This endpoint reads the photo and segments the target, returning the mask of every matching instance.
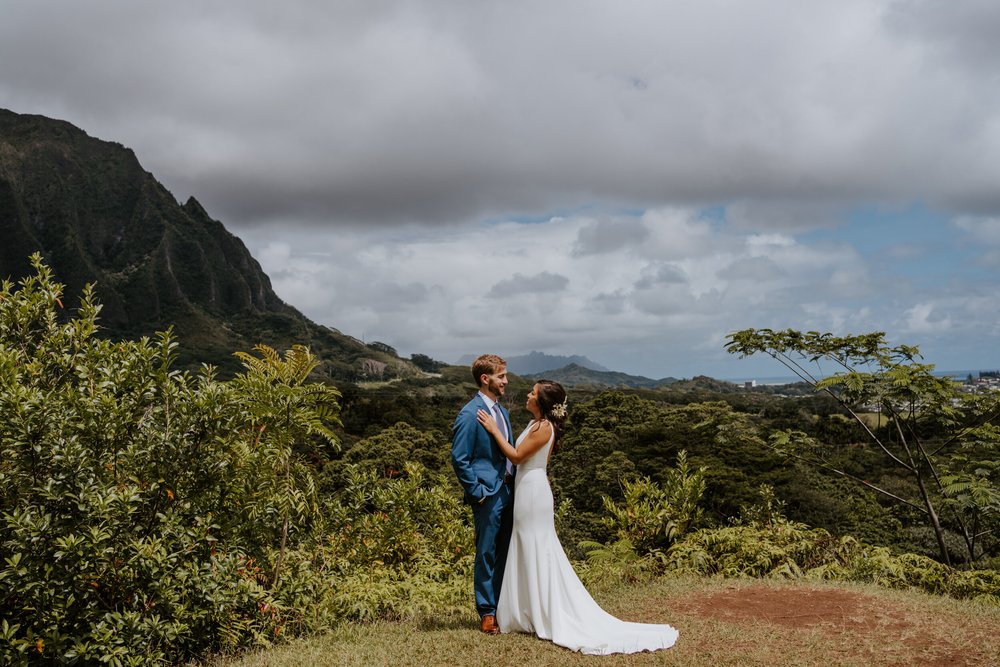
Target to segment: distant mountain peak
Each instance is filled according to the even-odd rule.
[[[561,368],[547,370],[539,373],[527,374],[527,377],[538,380],[543,376],[547,379],[556,381],[568,387],[579,386],[586,386],[604,388],[655,388],[667,386],[677,382],[676,378],[669,377],[656,380],[641,376],[636,376],[619,372],[594,370],[575,363],[571,363]]]
[[[560,369],[572,364],[595,371],[610,372],[607,368],[581,355],[564,356],[560,355],[552,355],[535,350],[523,355],[505,357],[508,370],[515,375],[534,375],[546,371]],[[470,365],[478,355],[467,354],[457,361],[457,365]]]

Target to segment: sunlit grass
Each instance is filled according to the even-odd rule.
[[[887,416],[879,412],[857,412],[856,415],[865,425],[872,429],[878,429],[888,424],[889,420]],[[831,417],[840,419],[847,422],[854,422],[854,418],[848,415],[834,413]]]
[[[625,656],[594,657],[581,655],[526,635],[485,636],[476,630],[476,617],[454,620],[427,618],[410,622],[344,626],[324,635],[242,657],[211,663],[212,667],[324,667],[338,665],[591,665],[683,665],[688,667],[834,665],[1000,665],[1000,608],[914,592],[887,591],[873,586],[780,581],[743,581],[697,578],[676,578],[595,591],[595,596],[609,612],[629,620],[670,623],[681,631],[677,646],[666,651]],[[765,587],[794,597],[812,590],[836,589],[860,596],[857,610],[839,620],[797,627],[795,618],[784,624],[751,615],[728,616],[711,605],[724,606],[728,595],[736,596],[749,587]]]

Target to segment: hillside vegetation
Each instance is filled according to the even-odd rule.
[[[174,664],[214,654],[230,654],[360,622],[430,618],[466,629],[471,609],[472,529],[448,463],[448,424],[470,390],[465,369],[443,368],[440,376],[408,380],[367,392],[347,383],[339,390],[314,378],[317,361],[305,346],[278,352],[266,345],[234,355],[243,370],[223,381],[209,367],[195,373],[176,369],[177,345],[168,333],[131,342],[96,337],[99,306],[88,288],[74,309],[37,255],[31,276],[0,288],[0,511],[0,663]],[[609,590],[629,582],[662,582],[678,575],[866,582],[994,605],[1000,598],[992,508],[978,508],[981,532],[974,562],[956,568],[935,560],[935,538],[919,532],[920,520],[850,484],[769,444],[769,429],[794,423],[825,443],[847,442],[842,460],[886,479],[892,469],[867,455],[832,401],[749,395],[689,403],[694,394],[664,392],[641,395],[619,392],[574,395],[565,445],[551,466],[560,504],[556,524],[586,583]],[[942,491],[940,519],[951,532],[971,501],[952,504]],[[980,438],[961,451],[983,462],[989,441]],[[518,402],[528,382],[515,378],[509,400]],[[899,496],[913,491],[905,475],[894,481]]]

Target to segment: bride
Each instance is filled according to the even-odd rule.
[[[516,465],[512,535],[507,556],[507,563],[497,607],[497,621],[501,632],[532,632],[561,646],[588,654],[631,653],[672,647],[679,632],[669,625],[642,624],[619,620],[601,609],[581,583],[564,552],[555,532],[553,498],[546,473],[549,456],[558,445],[566,415],[566,392],[558,382],[540,379],[528,396],[526,406],[533,418],[517,440],[516,447],[508,444],[490,413],[479,410],[477,417],[510,461]]]

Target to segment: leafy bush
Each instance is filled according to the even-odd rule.
[[[576,566],[580,578],[587,586],[615,584],[622,582],[632,583],[647,580],[656,575],[660,569],[656,560],[649,554],[640,555],[632,541],[627,538],[622,538],[605,546],[597,542],[587,541],[580,542],[580,547],[586,550],[587,556],[586,561]]]
[[[345,453],[342,460],[330,463],[324,471],[324,481],[328,489],[337,490],[349,485],[349,470],[352,466],[373,472],[379,476],[390,478],[404,475],[406,463],[420,463],[425,480],[437,484],[454,483],[455,493],[461,493],[450,463],[450,443],[438,433],[417,429],[404,422],[398,422],[374,435],[358,441]]]
[[[305,551],[298,555],[328,588],[311,597],[306,596],[295,604],[316,600],[313,613],[325,619],[362,620],[412,618],[422,613],[467,615],[471,610],[472,570],[474,551],[472,529],[465,517],[466,510],[459,502],[460,495],[449,487],[427,484],[425,472],[419,464],[407,464],[401,475],[387,479],[374,470],[358,467],[348,467],[348,483],[326,510],[329,523],[340,528],[322,539],[311,552]]]
[[[990,570],[967,571],[957,570],[928,557],[915,554],[893,554],[888,548],[869,546],[850,537],[835,537],[823,530],[779,519],[768,524],[752,523],[697,531],[676,542],[662,558],[662,566],[668,571],[739,578],[773,577],[830,579],[873,583],[891,588],[918,588],[931,593],[949,595],[960,599],[973,598],[1000,604],[1000,573]]]
[[[152,340],[113,342],[96,338],[98,307],[88,286],[74,317],[63,316],[60,287],[37,255],[31,258],[37,274],[21,281],[19,290],[7,280],[0,290],[0,518],[0,607],[5,611],[0,631],[0,663],[13,664],[57,661],[120,664],[172,663],[205,652],[267,642],[281,631],[281,553],[321,519],[311,474],[301,458],[316,447],[318,438],[333,447],[335,441],[329,428],[336,420],[336,391],[305,382],[314,362],[306,349],[293,349],[283,361],[272,349],[260,348],[262,359],[243,354],[246,371],[229,383],[216,381],[210,368],[194,375],[171,370],[176,345],[167,332]]]
[[[767,525],[757,524],[739,525],[697,531],[676,542],[664,556],[663,561],[667,569],[675,571],[730,577],[802,576],[806,570],[830,562],[840,562],[841,552],[855,543],[852,538],[834,538],[825,531],[782,520]]]
[[[606,495],[603,499],[607,514],[604,523],[616,535],[617,539],[626,541],[642,554],[649,554],[668,545],[698,523],[703,512],[698,505],[705,490],[705,468],[692,470],[687,460],[686,451],[678,452],[676,467],[664,471],[664,483],[659,485],[644,476],[634,480],[623,479],[621,483],[624,497],[623,503],[616,503]]]

